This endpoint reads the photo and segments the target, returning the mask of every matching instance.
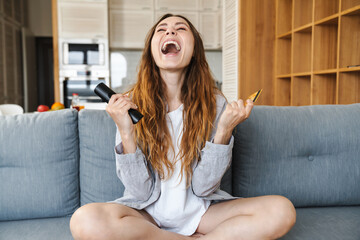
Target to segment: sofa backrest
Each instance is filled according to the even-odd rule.
[[[301,107],[280,107],[256,106],[248,120],[238,125],[235,131],[235,140],[233,152],[233,194],[237,196],[250,197],[271,194],[278,194],[288,197],[297,207],[343,205],[360,205],[360,104],[346,105],[307,106]]]
[[[61,110],[52,112],[27,114],[12,116],[0,116],[0,220],[12,220],[47,217],[58,217],[72,214],[79,204],[79,195],[78,166],[79,160],[77,112],[74,110]]]
[[[92,202],[101,202],[112,201],[122,196],[124,191],[124,187],[116,174],[115,150],[114,152],[115,143],[116,129],[115,124],[109,115],[103,110],[90,110],[84,109],[79,112],[79,127],[80,149],[80,203],[83,205]]]

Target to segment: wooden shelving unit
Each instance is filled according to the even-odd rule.
[[[280,106],[294,106],[324,104],[347,104],[360,103],[360,0],[276,0],[275,74],[274,93],[274,104]]]

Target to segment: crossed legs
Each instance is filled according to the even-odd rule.
[[[185,236],[160,229],[150,215],[143,210],[139,211],[119,204],[109,203],[93,203],[83,206],[76,211],[72,217],[70,223],[70,228],[75,240],[80,240],[84,239],[89,240],[93,239],[146,240],[189,240],[194,238],[198,238],[204,240],[230,240],[255,239],[259,240],[264,239],[276,239],[286,234],[295,223],[296,213],[292,203],[286,198],[279,196],[263,196],[252,198],[244,198],[233,200],[211,205],[208,210],[203,216],[197,230],[197,234],[191,237]]]

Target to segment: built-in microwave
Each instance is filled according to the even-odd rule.
[[[104,43],[83,43],[75,42],[77,43],[68,42],[64,42],[62,47],[63,51],[62,57],[63,63],[61,64],[68,65],[105,65],[105,59],[106,55],[105,51],[106,47]]]

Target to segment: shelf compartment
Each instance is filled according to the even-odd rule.
[[[287,78],[276,78],[276,84],[275,97],[275,105],[278,106],[289,106],[291,102],[291,94],[290,96],[291,90],[291,78],[289,77]]]
[[[277,6],[278,11],[276,12],[278,13],[277,18],[277,35],[283,34],[288,32],[291,31],[292,27],[292,0],[278,0],[277,2],[278,6]]]
[[[294,16],[294,28],[297,28],[312,22],[312,16],[313,0],[294,0],[294,7],[295,11]]]
[[[311,103],[311,97],[310,93],[311,87],[311,76],[295,76],[297,77],[293,77],[292,81],[291,100],[291,105],[294,106],[310,105]]]
[[[342,0],[341,2],[342,8],[341,6],[342,11],[343,11],[350,8],[355,7],[355,6],[360,5],[360,0]]]
[[[318,21],[319,20],[327,17],[337,13],[339,12],[339,0],[315,0],[315,12],[314,21]]]
[[[337,67],[337,55],[338,33],[338,18],[336,18],[315,26],[314,29],[314,66],[313,71],[320,70],[333,69]]]
[[[291,72],[291,34],[289,37],[277,39],[277,48],[276,52],[277,56],[276,57],[277,61],[276,68],[276,74],[279,75],[290,74]]]
[[[357,72],[351,72],[339,73],[339,104],[345,104],[360,103],[360,71],[355,71]]]
[[[311,53],[312,33],[312,29],[311,27],[303,30],[299,32],[294,33],[293,41],[293,73],[306,72],[310,72],[311,70]]]
[[[336,104],[336,73],[334,74],[328,74],[314,75],[313,81],[312,98],[312,104],[316,105],[317,104]]]
[[[340,62],[339,64],[340,68],[345,68],[349,66],[356,65],[360,65],[360,56],[359,51],[360,53],[360,11],[358,11],[341,16],[340,51]]]

